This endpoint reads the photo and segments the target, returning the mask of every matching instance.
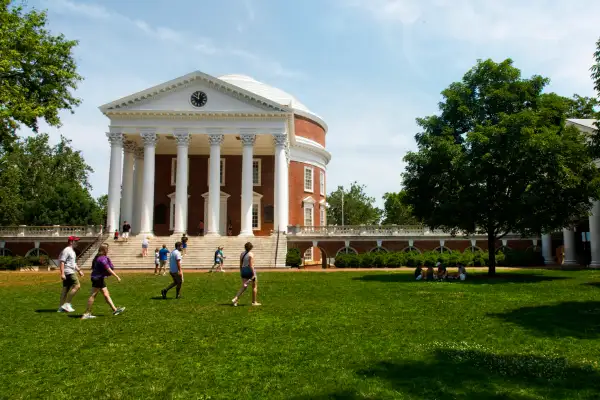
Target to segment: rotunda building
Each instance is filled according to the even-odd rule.
[[[192,235],[202,233],[207,235],[266,236],[279,231],[286,232],[289,225],[320,226],[326,223],[326,172],[331,156],[326,147],[327,126],[324,120],[291,94],[244,75],[228,75],[215,77],[197,71],[104,105],[99,108],[110,119],[108,137],[111,148],[107,226],[112,232],[128,220],[134,232],[162,236],[185,233]]]

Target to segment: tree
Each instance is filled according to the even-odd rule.
[[[594,54],[595,63],[594,64],[591,68],[592,75],[591,75],[594,82],[594,88],[596,91],[600,101],[600,37],[596,43],[596,50]]]
[[[72,54],[73,48],[77,45],[77,41],[67,41],[63,35],[52,36],[45,28],[47,21],[47,13],[34,10],[25,13],[22,6],[14,6],[12,0],[0,0],[0,146],[10,145],[16,138],[16,131],[22,124],[38,133],[38,120],[42,119],[52,126],[60,126],[59,111],[64,110],[72,111],[81,102],[70,93],[82,79],[76,72],[76,64]]]
[[[72,225],[101,224],[103,212],[99,204],[90,194],[91,187],[88,181],[88,177],[92,170],[85,162],[80,152],[73,150],[70,145],[70,141],[63,137],[57,145],[51,147],[47,133],[14,142],[11,151],[0,150],[0,223],[8,225],[20,224],[31,225]]]
[[[567,116],[568,118],[587,119],[594,119],[598,117],[598,107],[600,103],[597,99],[590,97],[583,97],[575,94],[572,99],[567,99],[568,107]]]
[[[329,205],[328,212],[328,224],[333,225],[342,225],[342,197],[343,199],[344,225],[374,225],[379,224],[382,213],[380,209],[375,206],[375,198],[368,196],[365,192],[366,187],[355,182],[350,185],[350,189],[346,191],[343,186],[340,186],[327,197],[327,201]]]
[[[475,66],[463,76],[462,81],[453,83],[442,92],[443,100],[440,104],[440,114],[416,120],[423,130],[416,137],[419,151],[406,154],[407,168],[403,174],[406,202],[412,206],[414,214],[432,228],[440,228],[451,232],[478,233],[487,235],[490,260],[488,273],[495,274],[495,242],[510,232],[526,235],[552,231],[569,225],[574,219],[587,215],[592,204],[590,200],[600,198],[600,176],[585,138],[576,128],[564,126],[569,103],[561,95],[541,93],[549,80],[540,76],[523,79],[511,59],[499,63],[479,60]]]
[[[108,200],[108,196],[109,195],[105,194],[96,199],[96,201],[100,214],[99,218],[102,224],[106,224],[107,218]]]
[[[383,218],[382,225],[415,225],[420,223],[413,215],[412,209],[410,205],[406,203],[406,191],[402,191],[395,193],[385,193],[383,197],[384,203]]]

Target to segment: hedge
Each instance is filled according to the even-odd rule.
[[[31,266],[48,266],[49,262],[48,256],[31,256],[27,257],[15,256],[0,256],[0,270],[16,270],[22,267]]]
[[[438,261],[448,267],[453,267],[460,263],[467,266],[487,266],[489,261],[489,256],[487,252],[468,252],[462,253],[456,252],[450,253],[428,252],[421,253],[415,252],[395,252],[385,253],[380,252],[376,253],[350,254],[340,254],[335,257],[335,266],[338,268],[354,268],[358,267],[369,268],[387,267],[390,268],[399,267],[434,266]],[[498,266],[536,266],[545,264],[540,252],[511,250],[504,254],[500,252],[496,256],[496,262]]]
[[[300,252],[297,248],[290,248],[287,253],[286,256],[286,266],[297,268],[302,264],[302,258]]]

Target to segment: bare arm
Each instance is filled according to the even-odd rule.
[[[64,271],[65,264],[64,261],[60,261],[59,265],[61,277],[62,280],[65,280],[66,278]]]

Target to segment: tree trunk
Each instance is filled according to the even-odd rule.
[[[495,235],[493,231],[488,231],[488,253],[489,257],[488,270],[488,275],[495,275],[496,271],[495,246]]]

